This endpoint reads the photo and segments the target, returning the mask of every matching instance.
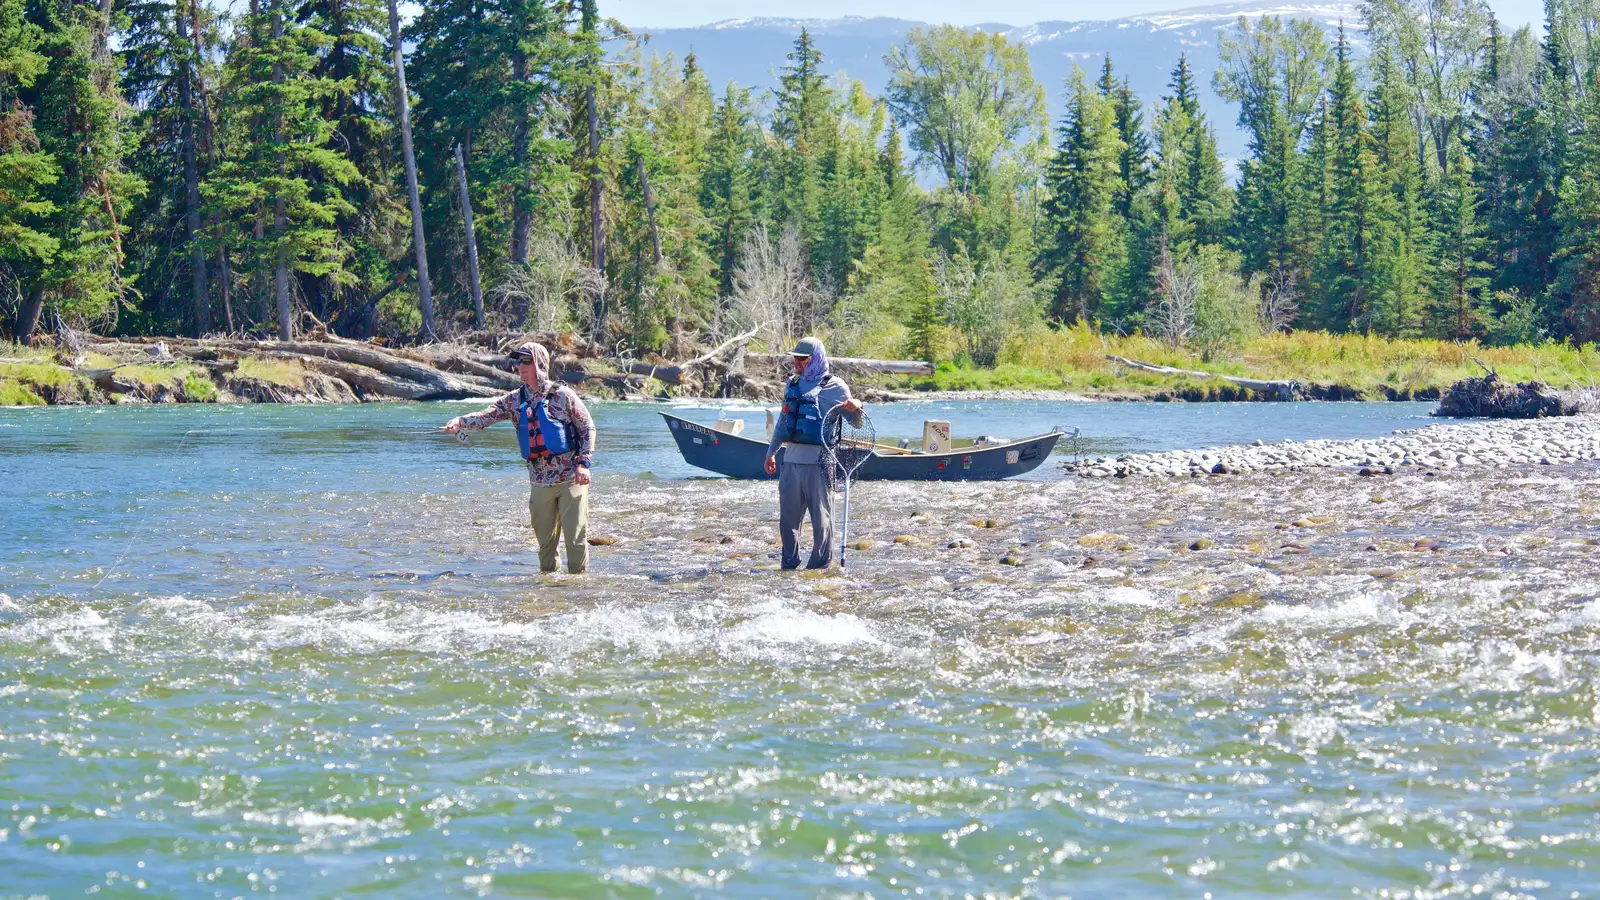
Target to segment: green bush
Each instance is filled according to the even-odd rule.
[[[182,386],[182,393],[185,401],[199,403],[214,402],[218,399],[219,393],[217,386],[210,378],[196,374],[190,374],[185,377]]]
[[[45,405],[45,401],[25,384],[10,380],[0,380],[0,407],[25,406],[34,406]]]
[[[1499,346],[1534,345],[1543,341],[1549,335],[1537,299],[1521,297],[1516,290],[1496,292],[1494,298],[1496,307],[1504,310],[1497,314],[1491,313],[1487,329],[1486,339],[1489,344]]]
[[[378,305],[376,320],[378,333],[388,337],[395,338],[413,335],[421,328],[420,300],[414,290],[396,290],[387,295]]]

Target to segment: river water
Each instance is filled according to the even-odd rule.
[[[1367,479],[1339,473],[1108,482],[1065,479],[1049,464],[1023,482],[941,485],[869,482],[853,490],[850,568],[820,577],[775,571],[774,486],[699,477],[678,458],[654,408],[602,403],[591,534],[616,541],[595,547],[589,576],[539,575],[525,523],[525,477],[503,426],[462,445],[424,430],[467,406],[191,407],[0,410],[0,895],[547,897],[1181,896],[1595,897],[1600,850],[1600,472],[1590,465]],[[1291,438],[1367,437],[1424,424],[1422,404],[1171,405],[961,402],[874,407],[879,434],[917,436],[922,418],[952,419],[958,435],[1039,433],[1058,423],[1082,428],[1088,454]]]

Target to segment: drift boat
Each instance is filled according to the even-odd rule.
[[[942,481],[999,480],[1028,472],[1038,467],[1048,456],[1064,432],[1057,428],[1048,433],[1015,440],[961,447],[935,452],[880,443],[873,444],[873,453],[855,474],[856,480]],[[704,425],[666,412],[662,413],[686,462],[694,466],[736,479],[771,479],[763,470],[767,441]],[[777,459],[781,462],[785,451],[780,448]]]

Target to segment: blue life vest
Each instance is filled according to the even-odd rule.
[[[575,442],[572,438],[569,425],[557,422],[549,416],[546,402],[554,393],[530,402],[528,392],[524,389],[518,411],[517,435],[522,458],[526,460],[552,455],[560,455],[570,452]]]
[[[784,411],[793,416],[788,440],[795,443],[823,445],[823,414],[820,409],[819,396],[822,388],[831,378],[825,378],[809,391],[801,392],[798,377],[793,377],[787,386],[784,399]]]

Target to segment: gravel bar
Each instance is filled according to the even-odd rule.
[[[1083,477],[1172,477],[1294,471],[1314,469],[1359,469],[1362,475],[1392,474],[1404,470],[1431,471],[1470,467],[1510,467],[1600,460],[1600,414],[1549,419],[1475,421],[1402,430],[1389,437],[1358,440],[1317,440],[1247,445],[1094,458],[1061,464],[1067,472]]]

